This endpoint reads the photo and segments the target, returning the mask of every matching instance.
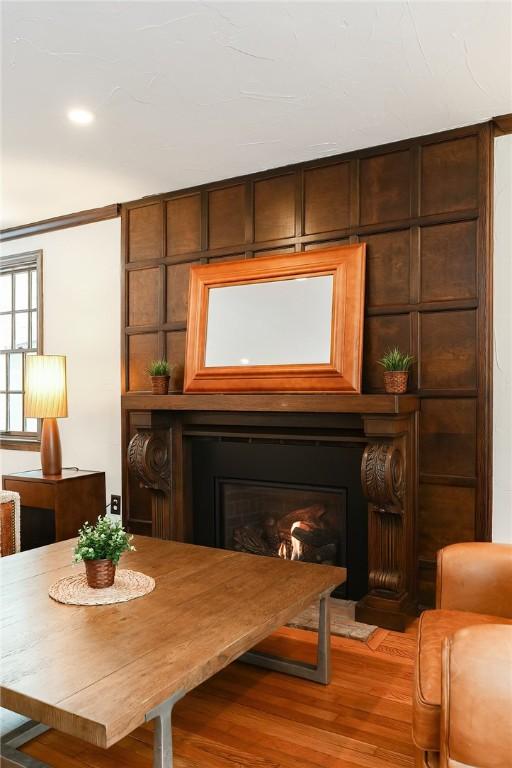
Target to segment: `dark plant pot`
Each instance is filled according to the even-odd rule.
[[[384,371],[384,380],[385,390],[387,393],[398,394],[402,394],[407,391],[408,375],[408,371]]]
[[[168,394],[170,376],[168,375],[166,376],[151,376],[152,389],[152,393],[162,395]]]
[[[116,566],[110,559],[97,559],[95,560],[85,560],[86,575],[88,586],[95,589],[102,589],[114,585]]]

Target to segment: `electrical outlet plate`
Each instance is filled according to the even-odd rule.
[[[111,495],[110,512],[112,514],[121,515],[121,496],[117,495]]]

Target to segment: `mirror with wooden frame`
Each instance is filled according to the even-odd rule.
[[[364,306],[365,244],[327,248],[289,255],[282,255],[196,266],[191,269],[184,388],[186,392],[310,392],[327,391],[359,393],[361,388],[362,334]]]

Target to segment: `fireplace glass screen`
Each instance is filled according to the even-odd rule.
[[[244,481],[217,479],[217,496],[220,546],[238,551],[287,559],[344,566],[346,562],[346,493],[344,489],[336,489]]]

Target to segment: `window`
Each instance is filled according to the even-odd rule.
[[[42,250],[15,255],[0,257],[0,443],[2,447],[31,449],[38,447],[40,436],[40,428],[39,419],[25,418],[23,402],[25,361],[26,355],[42,353]]]

